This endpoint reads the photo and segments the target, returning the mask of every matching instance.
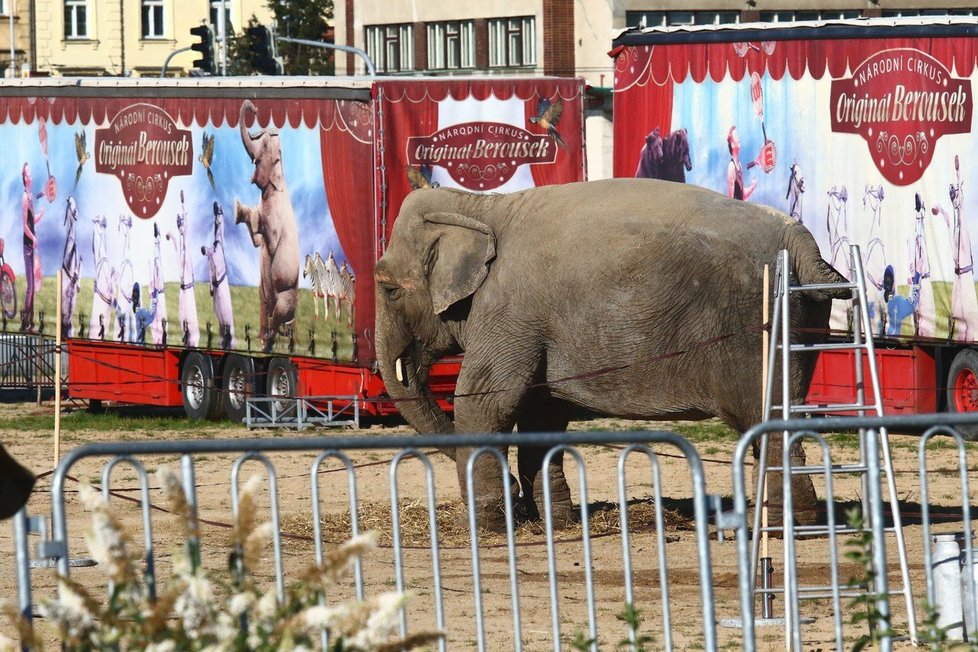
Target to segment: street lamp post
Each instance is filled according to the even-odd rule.
[[[14,18],[14,0],[8,0],[9,4],[8,8],[9,22],[10,54],[10,78],[14,78],[16,76],[15,63],[15,41]]]

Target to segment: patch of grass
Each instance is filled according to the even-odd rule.
[[[843,448],[858,449],[860,446],[860,439],[858,433],[826,433],[826,437],[832,447]]]
[[[151,414],[147,415],[124,414],[109,412],[99,415],[95,415],[82,411],[61,415],[61,432],[85,432],[114,431],[121,432],[144,431],[154,432],[187,430],[192,424],[181,412],[170,415]],[[48,415],[33,415],[11,416],[0,418],[0,429],[33,432],[54,431],[54,414]],[[206,422],[208,428],[229,429],[242,427],[227,421]]]
[[[673,422],[669,424],[670,428],[693,443],[704,442],[728,442],[735,443],[741,435],[717,419],[711,419],[697,422]]]

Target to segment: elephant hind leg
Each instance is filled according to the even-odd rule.
[[[528,444],[518,447],[518,471],[522,492],[523,508],[529,517],[542,517],[545,513],[544,480],[541,472],[548,451],[547,447]],[[557,401],[540,402],[530,401],[517,420],[517,426],[520,433],[549,432],[565,432],[569,421],[570,408]],[[546,470],[550,484],[552,521],[555,528],[562,529],[579,520],[574,508],[568,484],[563,469],[563,451],[552,456]]]

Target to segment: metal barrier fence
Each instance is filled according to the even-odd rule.
[[[743,627],[745,648],[752,649],[759,624],[783,626],[787,650],[805,650],[806,631],[818,619],[802,614],[802,600],[828,601],[829,607],[814,610],[831,620],[833,633],[826,642],[841,651],[860,638],[874,639],[875,649],[890,650],[896,641],[942,646],[949,633],[951,639],[978,641],[975,613],[974,575],[964,569],[973,568],[972,531],[968,474],[967,449],[959,430],[975,430],[978,414],[942,414],[899,417],[840,417],[771,421],[754,427],[742,437],[735,451],[732,470],[734,509],[720,518],[720,523],[736,531],[742,617],[736,624]],[[750,504],[746,474],[751,446],[767,432],[784,438],[782,486],[776,488],[783,498],[784,538],[773,543],[781,554],[771,555],[782,566],[782,588],[762,589],[756,542],[747,519]],[[923,579],[903,573],[908,560],[901,564],[894,541],[897,533],[887,509],[877,442],[882,432],[921,433],[917,453],[919,473],[911,475],[905,469],[898,488],[902,496],[920,491],[920,514],[921,536],[908,547],[909,567],[923,569]],[[963,533],[952,534],[955,553],[938,561],[933,560],[932,507],[929,502],[927,461],[939,441],[952,441],[958,458],[955,470],[960,479],[960,521],[953,519],[952,533],[963,527]],[[824,480],[821,488],[825,506],[823,533],[813,536],[814,527],[798,527],[792,503],[791,484],[792,468],[795,474],[804,473]],[[814,444],[822,458],[801,468],[793,467],[789,453],[790,443],[805,440]],[[826,560],[821,578],[830,579],[825,586],[802,586],[801,574],[802,546],[810,575],[813,559]],[[759,603],[775,594],[783,599],[781,617],[761,621]],[[847,500],[839,499],[840,473],[861,475],[845,489]],[[855,524],[836,512],[847,502],[857,511]],[[941,563],[952,566],[953,584],[935,579],[942,570]],[[849,564],[850,577],[843,576],[842,559],[846,552],[856,557]],[[845,459],[845,451],[862,455],[856,460]],[[937,586],[944,588],[945,598],[939,599]],[[860,437],[860,446],[853,445],[851,437]],[[909,606],[904,605],[904,594],[911,596]],[[920,594],[921,583],[926,583],[926,595]],[[943,631],[935,624],[944,622]]]
[[[975,572],[969,484],[969,448],[957,430],[978,425],[978,415],[941,414],[908,417],[803,419],[767,422],[750,430],[738,441],[731,466],[732,500],[708,492],[702,460],[690,442],[671,432],[575,433],[470,436],[344,437],[153,442],[84,445],[64,456],[53,478],[51,537],[44,531],[32,561],[27,533],[46,529],[44,521],[21,512],[15,523],[20,610],[31,616],[31,568],[53,559],[62,576],[83,563],[80,535],[68,531],[72,474],[99,479],[107,496],[138,492],[146,571],[153,579],[159,570],[160,529],[153,527],[155,507],[145,468],[150,461],[179,459],[185,491],[196,514],[213,530],[228,500],[213,486],[228,486],[232,516],[236,513],[239,478],[246,464],[260,464],[267,475],[267,504],[274,534],[272,568],[264,570],[280,598],[301,564],[322,561],[328,545],[360,534],[365,526],[390,532],[381,559],[356,562],[353,584],[341,588],[361,599],[386,585],[416,593],[415,601],[400,612],[401,633],[437,628],[448,633],[438,649],[616,649],[618,643],[637,651],[652,631],[656,648],[717,650],[721,639],[744,650],[757,650],[758,627],[773,624],[758,616],[757,559],[752,550],[748,472],[751,444],[767,431],[813,442],[821,458],[809,461],[806,472],[821,478],[827,533],[817,537],[792,525],[796,515],[790,494],[791,459],[784,455],[785,538],[771,543],[780,549],[781,619],[787,649],[805,650],[814,621],[821,620],[819,648],[847,649],[860,637],[873,636],[877,649],[888,650],[902,638],[930,644],[944,637],[976,641]],[[850,432],[874,439],[881,430],[921,433],[913,469],[898,469],[900,496],[920,493],[920,514],[908,520],[921,531],[908,535],[913,577],[897,577],[913,586],[917,615],[908,614],[888,588],[900,569],[887,527],[877,461],[862,459],[869,471],[849,485],[833,477],[853,448]],[[516,493],[503,450],[515,445],[542,450],[543,543],[517,525]],[[504,501],[504,535],[476,529],[477,483],[486,480],[473,469],[484,459],[495,461]],[[958,462],[942,473],[958,475],[961,511],[943,509],[941,525],[930,502],[928,460],[951,447]],[[552,481],[548,468],[562,457],[570,461],[568,476],[584,527],[570,535],[558,528],[551,509]],[[454,463],[425,451],[462,446],[469,452],[461,476],[467,488],[467,511],[458,514],[464,541],[451,542],[445,534],[445,511],[459,497]],[[284,464],[300,465],[309,490],[298,501],[311,535],[296,535],[296,518],[283,515],[281,503]],[[812,612],[800,607],[804,573],[828,579],[821,594],[809,595]],[[205,565],[227,563],[204,533],[200,547]],[[857,509],[861,522],[850,527],[836,512],[848,501]],[[128,468],[136,487],[113,486],[117,468]],[[615,619],[625,604],[641,611],[641,622]],[[619,520],[611,533],[596,533],[601,513]],[[673,509],[684,500],[688,530],[677,529]],[[214,464],[229,469],[228,480],[215,482]],[[862,557],[856,561],[843,559],[855,540]],[[594,464],[611,446],[615,463]],[[636,524],[640,506],[650,508],[652,516]],[[206,483],[196,481],[200,464],[208,464]],[[389,462],[377,461],[380,451],[394,451]],[[873,606],[872,617],[853,617]],[[737,614],[736,623],[718,616]],[[417,476],[405,479],[413,464]]]
[[[267,499],[272,527],[273,568],[269,572],[280,600],[297,564],[322,561],[326,538],[343,540],[359,535],[367,513],[382,504],[382,476],[359,477],[377,471],[376,465],[354,466],[348,454],[367,451],[397,451],[386,467],[390,513],[380,529],[391,531],[390,559],[369,571],[357,562],[353,590],[358,598],[392,581],[399,591],[412,590],[417,596],[400,614],[401,634],[435,628],[447,632],[439,650],[475,645],[479,649],[608,649],[623,640],[637,643],[649,628],[664,647],[718,649],[709,531],[709,507],[719,502],[706,494],[703,465],[691,443],[670,432],[623,432],[467,436],[353,437],[187,441],[89,444],[73,450],[62,459],[52,478],[52,524],[50,540],[43,536],[34,556],[56,560],[57,573],[68,577],[73,560],[84,554],[78,533],[68,532],[71,475],[100,478],[105,496],[137,492],[148,586],[158,585],[160,528],[154,526],[156,506],[146,470],[148,461],[179,457],[183,486],[195,516],[206,510],[202,523],[215,523],[214,470],[208,469],[205,491],[198,482],[197,467],[230,453],[231,513],[236,515],[239,478],[244,464],[259,463],[267,475]],[[518,541],[513,486],[504,450],[514,445],[546,450],[542,466],[543,522],[547,550],[542,554],[538,541]],[[303,474],[310,478],[307,514],[312,523],[311,554],[289,553],[297,538],[284,535],[279,466],[295,462],[297,457],[315,456]],[[495,460],[505,499],[505,541],[492,541],[493,534],[476,529],[477,482],[486,480],[472,470],[485,459]],[[455,465],[424,450],[460,446],[471,452],[464,467],[468,512],[465,544],[445,544],[437,518],[458,495]],[[660,455],[680,459],[684,472],[671,471],[669,489],[681,486],[689,498],[687,538],[695,549],[695,562],[669,551],[678,534],[666,534],[672,516],[666,511]],[[582,527],[573,537],[558,529],[550,506],[553,489],[550,468],[569,459],[568,485],[574,486]],[[677,644],[671,607],[672,565],[678,565],[698,589],[698,613]],[[32,615],[31,565],[27,535],[44,522],[20,512],[15,526],[21,614]],[[620,534],[592,535],[592,520],[605,503],[617,506]],[[588,451],[594,447],[616,447],[616,463],[602,472],[588,469]],[[213,554],[213,543],[200,538],[201,557],[222,567],[228,557]],[[640,609],[645,621],[618,622],[613,616],[627,605]],[[404,532],[409,520],[422,531],[422,543],[406,541]],[[419,463],[423,483],[402,480],[406,467]],[[645,527],[634,527],[638,507],[649,507],[653,512]],[[130,488],[113,487],[121,468],[128,469]],[[344,478],[325,491],[321,486],[334,472]],[[347,524],[336,526],[336,512],[346,511]],[[407,510],[412,504],[423,505],[423,514]]]
[[[348,426],[359,427],[360,397],[353,396],[304,396],[300,397],[264,396],[250,396],[246,398],[244,423],[249,428],[287,427],[302,430],[309,427],[322,426]]]
[[[35,334],[0,333],[0,389],[30,389],[53,388],[55,383],[55,366],[56,346],[53,338]],[[63,373],[67,373],[67,353],[62,352],[62,365]]]

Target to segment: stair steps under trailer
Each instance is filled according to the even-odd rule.
[[[314,427],[349,426],[359,428],[361,398],[357,396],[306,396],[296,397],[274,396],[250,396],[246,398],[244,423],[249,429],[258,428],[290,428],[298,430]]]
[[[887,429],[859,430],[859,461],[851,463],[811,464],[790,467],[790,474],[826,478],[825,490],[829,511],[833,510],[832,478],[839,475],[859,476],[862,522],[858,529],[837,521],[833,514],[827,523],[809,526],[795,525],[790,517],[791,495],[784,495],[782,523],[766,524],[766,509],[754,510],[751,553],[751,568],[763,618],[776,621],[772,613],[774,594],[783,594],[785,609],[784,620],[787,650],[802,650],[800,600],[867,596],[889,618],[889,596],[904,596],[909,637],[915,645],[918,639],[915,610],[911,588],[907,554]],[[849,254],[852,280],[844,284],[800,285],[792,278],[787,250],[781,252],[776,265],[770,341],[765,389],[764,412],[766,419],[790,419],[816,414],[848,413],[863,416],[883,416],[879,376],[868,310],[866,283],[859,247],[851,244]],[[856,399],[854,403],[818,406],[792,403],[789,379],[793,354],[839,349],[853,350],[856,384]],[[874,573],[863,586],[842,589],[837,581],[828,586],[800,585],[795,562],[796,539],[828,535],[833,576],[838,574],[838,548],[845,544],[835,536],[851,536],[870,533]],[[789,306],[792,293],[837,288],[850,288],[851,332],[847,341],[817,344],[791,343]],[[768,497],[770,474],[784,471],[782,466],[767,465],[768,433],[762,435],[755,496]],[[784,555],[783,587],[773,586],[771,560],[767,552],[771,535],[781,535]],[[895,538],[902,586],[887,587],[886,538]],[[774,404],[774,366],[780,362],[781,395],[779,404]],[[873,399],[868,401],[865,386],[863,355],[866,362]],[[885,524],[883,488],[885,481],[890,525]],[[784,451],[795,440],[784,430],[782,442]],[[841,637],[841,614],[835,614],[837,637]]]

